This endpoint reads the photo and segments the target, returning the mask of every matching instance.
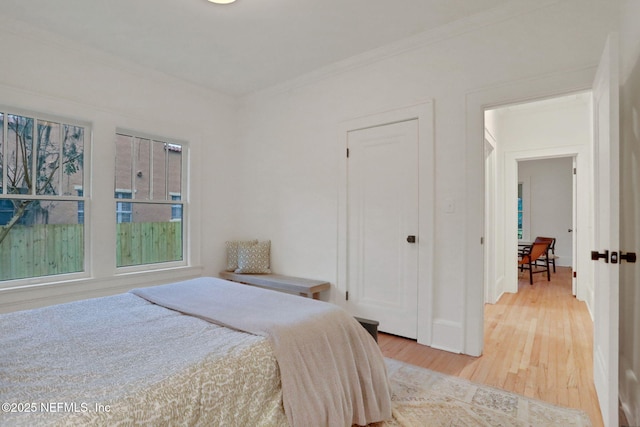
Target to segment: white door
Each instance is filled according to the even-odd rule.
[[[415,119],[348,132],[348,202],[347,280],[349,309],[354,315],[380,321],[378,330],[410,338],[417,338],[418,264],[418,121]]]
[[[605,426],[618,426],[618,373],[619,273],[617,259],[608,259],[612,251],[619,251],[619,87],[617,37],[611,36],[607,42],[595,79],[593,89],[594,131],[594,238],[595,250],[604,257],[594,263],[594,380]]]

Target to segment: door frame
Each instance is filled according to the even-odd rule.
[[[484,110],[504,105],[525,102],[538,99],[554,97],[582,91],[591,90],[597,64],[591,66],[508,83],[479,89],[466,93],[466,159],[465,166],[466,200],[467,204],[465,225],[466,235],[463,255],[461,261],[465,266],[465,281],[463,293],[463,321],[465,334],[463,353],[474,356],[480,356],[483,350],[484,316],[484,240],[485,220],[484,216],[485,182],[484,171],[485,165],[484,142],[485,137],[484,120]],[[592,283],[592,277],[585,271],[586,280]]]
[[[518,167],[518,161],[541,160],[555,158],[573,158],[573,163],[577,163],[578,191],[572,190],[572,216],[573,220],[572,247],[589,247],[590,240],[588,232],[591,219],[589,215],[590,209],[589,198],[579,198],[577,210],[580,214],[576,215],[577,194],[589,194],[592,187],[590,164],[590,146],[585,144],[581,146],[573,146],[555,147],[546,149],[511,151],[505,153],[504,183],[506,200],[513,200],[517,199]],[[518,284],[517,251],[518,247],[517,230],[517,221],[511,220],[517,217],[516,207],[507,203],[505,207],[505,216],[504,257],[503,261],[506,266],[513,266],[505,269],[505,292],[518,293]],[[575,282],[579,284],[576,295],[579,300],[586,300],[590,297],[588,285],[588,281],[583,279],[588,276],[587,272],[591,270],[590,260],[585,257],[580,257],[575,250],[572,254],[572,264],[574,272],[578,272]],[[532,240],[534,236],[530,236]]]
[[[518,169],[520,161],[540,160],[558,158],[568,158],[573,159],[571,169],[579,171],[572,175],[572,187],[571,250],[572,260],[571,267],[574,272],[590,270],[591,266],[590,261],[583,259],[578,263],[576,244],[578,240],[578,231],[585,231],[579,239],[581,247],[587,247],[591,208],[589,204],[589,197],[578,197],[579,194],[589,195],[591,190],[590,157],[590,147],[589,140],[585,140],[583,144],[553,146],[541,148],[509,147],[507,143],[497,148],[498,142],[491,143],[497,147],[491,155],[495,157],[495,150],[500,152],[500,165],[485,162],[485,210],[486,214],[485,223],[484,255],[485,269],[485,303],[495,304],[505,292],[518,293],[517,252],[518,247],[517,230],[517,206],[509,201],[516,201],[518,194]],[[576,297],[576,281],[583,276],[579,274],[572,278],[572,294]],[[579,299],[584,300],[590,295],[587,289],[580,292]],[[534,239],[529,234],[529,229],[525,229],[524,241]],[[507,108],[513,103],[492,107],[493,109]],[[485,146],[489,143],[486,136],[493,137],[486,129]],[[590,94],[590,91],[580,91],[579,94]],[[525,179],[524,186],[528,189],[529,183]],[[524,217],[525,226],[530,218]],[[500,183],[496,182],[496,176],[500,176]],[[500,229],[496,229],[496,224],[501,224]],[[572,94],[564,94],[559,97],[564,97]]]
[[[418,119],[418,161],[419,165],[418,180],[419,195],[418,206],[419,211],[418,232],[418,279],[417,342],[430,346],[432,337],[433,311],[432,303],[434,267],[435,213],[435,163],[433,102],[429,100],[416,105],[370,114],[342,121],[338,125],[337,147],[338,161],[338,190],[337,265],[336,292],[332,293],[332,302],[347,309],[346,296],[348,288],[348,164],[346,155],[348,140],[348,132],[413,119]]]
[[[481,355],[483,346],[484,304],[481,303],[484,290],[482,279],[484,275],[484,248],[478,242],[484,228],[484,219],[470,214],[472,210],[476,212],[484,212],[484,143],[484,110],[496,106],[539,98],[550,97],[585,90],[593,90],[598,64],[582,69],[557,73],[539,78],[521,81],[468,93],[466,98],[467,116],[466,126],[467,138],[466,154],[468,163],[466,165],[467,200],[471,208],[467,217],[466,280],[464,312],[466,316],[465,325],[467,336],[465,343],[465,353],[473,355]],[[599,388],[595,379],[597,394],[606,394],[605,402],[606,408],[601,408],[605,425],[615,425],[618,416],[615,411],[618,377]],[[617,365],[618,349],[615,344],[609,344],[610,355],[607,362]],[[588,248],[592,248],[594,241],[594,220],[587,231],[589,243]],[[594,360],[596,359],[596,330],[599,326],[597,314],[594,318]],[[592,290],[594,281],[594,269],[588,269],[586,278]],[[594,361],[594,379],[598,375]],[[596,310],[596,306],[591,306],[592,316]],[[592,295],[591,302],[596,299]],[[616,291],[618,285],[614,283]],[[609,314],[615,310],[609,310]]]

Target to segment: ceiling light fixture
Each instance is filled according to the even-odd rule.
[[[218,4],[229,4],[234,2],[236,0],[207,0],[210,2]]]

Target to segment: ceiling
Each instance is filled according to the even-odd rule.
[[[229,5],[216,5],[204,0],[57,0],[0,0],[3,17],[19,21],[184,80],[231,95],[243,95],[280,83],[345,59],[450,23],[486,10],[499,7],[513,0],[239,0]]]

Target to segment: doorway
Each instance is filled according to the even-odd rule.
[[[518,224],[518,238],[520,246],[532,242],[538,237],[550,237],[555,239],[552,250],[553,262],[551,269],[552,275],[558,267],[568,267],[575,272],[575,249],[576,233],[574,233],[575,223],[575,207],[578,197],[574,188],[574,173],[576,160],[574,156],[539,159],[518,159],[518,210],[517,214]],[[574,285],[571,292],[575,296]]]
[[[576,247],[589,248],[591,169],[592,119],[591,90],[560,97],[513,105],[505,105],[485,110],[485,141],[490,140],[493,150],[485,155],[485,234],[493,243],[485,247],[485,300],[486,312],[510,299],[535,293],[536,287],[540,287],[538,294],[548,291],[546,277],[536,277],[533,288],[528,285],[518,294],[517,250],[519,241],[532,241],[536,236],[555,237],[558,266],[571,267],[572,279],[572,294],[583,302],[592,291],[592,281],[587,279],[591,268],[586,257],[578,255]],[[574,336],[572,331],[559,332],[555,327],[544,328],[551,335],[565,336],[569,333],[574,341],[584,340],[585,336]],[[541,305],[532,307],[540,313],[550,307]],[[517,348],[512,350],[527,353],[527,348]],[[566,274],[564,270],[557,273],[556,278]],[[530,324],[531,331],[541,326]],[[550,364],[556,361],[549,361],[549,369],[557,369]],[[568,291],[566,280],[562,286]]]
[[[467,158],[472,160],[467,166],[467,202],[472,206],[482,207],[486,196],[484,178],[484,165],[481,141],[486,124],[485,112],[496,106],[503,106],[520,100],[540,98],[565,93],[601,89],[603,110],[610,114],[601,114],[602,124],[595,120],[596,115],[587,117],[590,126],[584,126],[585,133],[590,135],[585,139],[593,142],[593,138],[602,136],[615,153],[618,148],[618,126],[608,125],[618,122],[618,93],[616,36],[612,35],[607,41],[599,66],[563,72],[530,80],[525,84],[521,81],[479,90],[468,94],[466,99],[467,117],[466,121],[467,137]],[[594,322],[604,334],[594,337],[596,346],[606,348],[600,355],[601,362],[593,366],[601,379],[608,378],[608,382],[596,380],[596,387],[605,419],[610,419],[611,425],[615,424],[618,386],[617,376],[607,374],[616,370],[618,353],[617,340],[619,334],[609,332],[617,330],[619,320],[616,316],[619,303],[616,297],[619,287],[611,264],[591,262],[589,250],[596,246],[594,225],[600,214],[595,208],[592,196],[600,176],[595,176],[591,156],[596,144],[586,147],[582,144],[576,147],[577,157],[577,193],[584,196],[577,209],[577,221],[578,241],[577,266],[578,286],[576,292],[577,299],[586,302]],[[466,252],[468,263],[466,292],[468,301],[477,301],[466,306],[465,328],[468,332],[465,341],[465,353],[472,355],[481,355],[483,348],[484,317],[483,272],[487,258],[482,238],[477,240],[478,235],[482,236],[485,224],[485,218],[471,214],[466,217],[468,232]],[[543,156],[568,155],[564,146],[562,151],[544,141],[545,146],[536,152]],[[610,273],[604,285],[593,287],[596,268],[606,268]],[[512,153],[505,153],[497,157],[508,167],[515,157]],[[512,265],[517,257],[517,252],[506,262],[497,265]],[[499,273],[488,284],[495,287]],[[517,247],[517,233],[513,238],[513,248]],[[616,181],[615,185],[610,194],[618,194]],[[617,240],[608,246],[617,247]],[[614,202],[611,207],[612,212],[617,208]],[[609,215],[617,220],[619,216]],[[517,218],[515,212],[510,217]],[[514,177],[516,168],[514,164],[513,169]],[[516,184],[513,190],[517,195]],[[501,284],[504,290],[505,279]],[[608,249],[604,246],[598,250]],[[496,250],[492,256],[500,252]]]
[[[485,139],[490,135],[493,149],[485,158],[485,211],[485,235],[489,244],[485,246],[485,303],[494,303],[506,292],[518,292],[517,250],[519,242],[534,239],[537,235],[557,238],[561,243],[562,265],[571,266],[576,275],[572,292],[582,300],[589,291],[588,285],[581,286],[579,271],[587,272],[589,268],[585,260],[575,256],[575,246],[588,245],[586,232],[581,234],[580,230],[588,231],[589,211],[590,166],[591,120],[591,91],[586,91],[563,96],[513,105],[507,105],[485,110]],[[556,208],[540,206],[541,203],[562,204],[566,219],[548,224]],[[555,183],[552,174],[563,177],[564,195],[552,195],[561,183]],[[517,204],[519,188],[526,194],[521,207]],[[527,164],[527,177],[519,180],[518,173]],[[532,185],[536,192],[537,203],[533,208],[531,197]],[[535,224],[531,223],[532,208],[536,211],[538,220]],[[522,224],[517,223],[519,217],[523,219]],[[554,201],[554,197],[565,197]],[[519,237],[519,224],[522,228]],[[545,217],[545,208],[549,213]]]

